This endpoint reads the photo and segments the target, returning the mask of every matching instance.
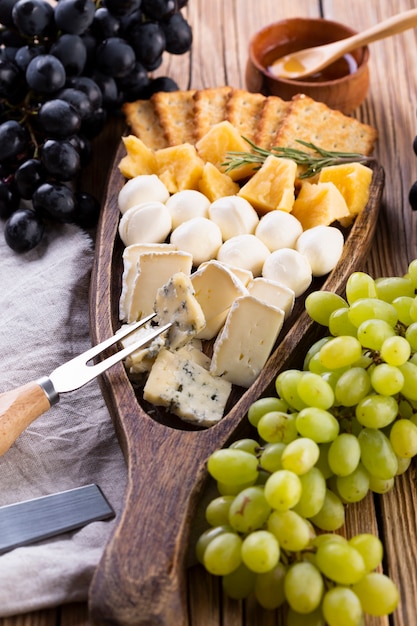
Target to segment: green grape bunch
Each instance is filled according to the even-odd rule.
[[[396,477],[407,470],[417,450],[417,261],[413,259],[404,276],[373,278],[365,272],[353,272],[348,279],[344,297],[328,291],[314,291],[306,297],[305,308],[312,320],[323,327],[323,337],[312,344],[304,356],[301,368],[281,371],[275,378],[275,395],[259,398],[250,406],[247,418],[255,434],[253,438],[241,439],[211,454],[206,468],[217,486],[218,494],[204,510],[208,528],[198,539],[196,547],[197,558],[207,571],[221,578],[224,591],[232,598],[242,599],[252,594],[265,609],[286,608],[287,626],[361,626],[366,615],[385,616],[396,610],[400,598],[396,584],[382,571],[383,547],[379,538],[366,532],[347,538],[336,532],[344,526],[346,505],[361,502],[369,492],[383,495],[394,487]]]

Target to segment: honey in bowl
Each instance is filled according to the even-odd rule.
[[[300,80],[311,82],[324,82],[336,80],[353,73],[357,71],[358,67],[358,63],[354,56],[350,53],[347,53],[323,69]],[[283,66],[286,72],[294,72],[303,71],[304,67],[301,62],[289,56],[288,60],[284,62]],[[274,68],[274,61],[265,69],[274,76],[278,76]],[[297,80],[295,77],[291,80]]]

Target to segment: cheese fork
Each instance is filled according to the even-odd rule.
[[[25,384],[15,389],[0,394],[0,455],[4,454],[24,430],[38,417],[59,401],[60,394],[76,390],[83,386],[138,349],[145,346],[168,329],[171,323],[160,326],[155,325],[145,329],[138,340],[94,364],[90,362],[123,339],[145,325],[156,317],[156,312],[137,322],[130,324],[112,336],[53,370],[50,374]]]

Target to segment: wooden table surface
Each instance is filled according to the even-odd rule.
[[[417,256],[417,214],[413,214],[408,202],[409,188],[417,177],[417,158],[412,151],[412,143],[417,131],[417,30],[410,30],[387,40],[371,44],[370,72],[372,77],[367,101],[354,114],[359,119],[376,127],[379,133],[375,155],[386,171],[386,182],[378,228],[366,268],[373,276],[400,275],[406,271],[408,263]],[[189,6],[184,12],[193,28],[194,40],[192,54],[179,57],[168,57],[157,74],[168,74],[176,80],[182,89],[220,86],[225,84],[245,88],[244,78],[248,41],[254,32],[270,22],[293,16],[324,17],[342,22],[357,30],[362,30],[392,15],[416,7],[413,0],[260,0],[189,0]],[[414,626],[417,621],[417,504],[416,471],[413,465],[405,475],[396,479],[396,486],[390,493],[375,499],[371,497],[347,509],[347,533],[352,534],[359,532],[377,532],[385,544],[385,570],[395,581],[400,589],[401,603],[390,621],[385,618],[371,618],[366,621],[366,626]],[[190,626],[278,626],[284,624],[278,613],[264,611],[252,602],[235,602],[223,597],[217,580],[205,574],[200,566],[190,569],[189,584],[189,604]],[[77,626],[90,623],[86,604],[73,604],[0,620],[0,626]],[[120,139],[120,123],[97,139],[96,158],[85,174],[84,188],[90,187],[99,198],[103,193],[106,176],[113,152]]]

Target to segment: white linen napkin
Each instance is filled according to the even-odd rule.
[[[4,240],[2,222],[0,229],[0,393],[48,374],[56,367],[90,347],[88,304],[88,294],[93,255],[92,241],[87,234],[72,225],[55,226],[36,249],[22,255],[16,254],[8,248]],[[0,460],[0,506],[93,483],[98,484],[117,513],[121,511],[126,479],[126,466],[112,426],[112,422],[96,380],[77,391],[62,396],[60,402],[33,423]],[[89,523],[79,530],[10,551],[0,557],[0,618],[29,611],[86,599],[91,578],[116,520]]]

